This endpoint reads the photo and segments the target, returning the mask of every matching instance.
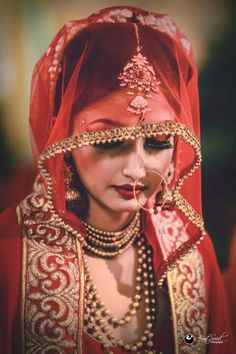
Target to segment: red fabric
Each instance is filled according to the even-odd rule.
[[[176,114],[176,120],[190,129],[200,139],[197,70],[191,49],[186,38],[172,21],[169,26],[159,29],[143,25],[143,18],[149,16],[148,12],[134,8],[128,8],[128,14],[132,11],[132,17],[127,17],[125,22],[120,21],[118,16],[108,17],[111,10],[124,10],[124,6],[103,10],[99,13],[81,21],[72,21],[66,24],[55,37],[47,51],[36,65],[32,79],[30,111],[31,140],[36,162],[44,149],[57,142],[70,136],[74,113],[89,103],[94,102],[108,93],[120,89],[117,77],[127,62],[136,52],[136,41],[133,23],[138,23],[142,52],[153,66],[157,76],[160,80],[163,92]],[[10,209],[1,216],[0,260],[1,272],[0,283],[1,299],[1,340],[0,349],[3,354],[19,353],[20,321],[19,322],[20,311],[19,307],[21,283],[21,262],[22,232],[17,223],[15,209]],[[209,324],[208,333],[220,335],[225,331],[229,332],[229,342],[223,345],[209,344],[209,354],[234,353],[226,302],[222,282],[212,246],[207,238],[199,246],[205,264],[206,280],[206,293]],[[56,210],[62,219],[74,226],[77,230],[81,231],[81,221],[73,214],[66,210],[64,179],[64,155],[60,154],[47,161],[45,165],[53,180],[53,202]],[[190,146],[178,139],[175,155],[175,181],[192,166],[196,158]],[[181,189],[182,194],[197,212],[201,213],[200,169],[186,180]],[[161,267],[162,261],[149,215],[143,215],[144,231],[154,250],[154,262],[157,272]],[[187,229],[192,244],[200,232],[195,226],[189,225]],[[165,15],[153,14],[157,24],[166,19]],[[127,126],[136,124],[131,122],[123,122]],[[85,347],[92,344],[85,341]],[[40,176],[45,181],[42,171]],[[105,125],[99,129],[109,128]],[[179,250],[179,257],[183,250]]]
[[[7,181],[6,181],[0,185],[0,212],[4,210],[14,204],[18,203],[29,194],[32,190],[33,183],[36,177],[37,173],[35,166],[32,162],[24,162],[15,168],[9,177]],[[21,188],[18,187],[21,186]]]
[[[0,215],[0,315],[0,354],[21,354],[21,348],[20,297],[21,287],[22,251],[22,232],[18,224],[15,208],[10,208]],[[217,344],[211,343],[207,345],[208,350],[207,354],[217,354],[234,353],[235,349],[231,329],[225,293],[221,276],[213,248],[212,243],[207,236],[199,246],[199,250],[203,258],[205,269],[205,278],[208,324],[208,329],[206,333],[221,336],[224,332],[228,332],[228,342],[221,344]],[[171,333],[171,329],[167,331],[165,327],[163,327],[157,339],[161,349],[167,354],[174,354],[168,347],[170,343]],[[100,354],[100,345],[86,336],[84,336],[84,350],[83,354]],[[125,354],[127,353],[117,350],[117,354]]]
[[[55,143],[71,136],[71,129],[75,114],[87,105],[96,102],[106,94],[120,90],[118,77],[127,63],[136,52],[137,48],[137,41],[134,28],[134,22],[138,27],[140,44],[142,48],[141,52],[154,68],[157,77],[161,82],[160,89],[175,112],[176,122],[181,123],[190,129],[195,136],[200,140],[200,129],[198,91],[198,74],[190,43],[183,33],[168,16],[160,14],[150,14],[146,11],[135,8],[122,6],[102,10],[84,20],[68,22],[57,34],[44,54],[35,67],[32,79],[30,110],[31,142],[36,161],[42,151]],[[68,223],[82,233],[81,224],[78,218],[66,209],[64,177],[64,159],[63,154],[57,154],[51,159],[44,161],[44,166],[52,177],[53,193],[53,204],[58,214]],[[194,165],[196,158],[193,148],[184,142],[182,138],[178,138],[175,151],[175,174],[173,184]],[[201,215],[201,172],[199,168],[192,175],[185,180],[180,192],[192,207]],[[186,224],[191,239],[177,253],[172,255],[171,263],[188,247],[200,237],[199,229],[190,222]],[[96,127],[90,122],[84,127],[82,123],[78,134],[88,131],[111,129],[105,122]],[[124,126],[137,125],[137,118],[124,121],[121,114],[115,123]],[[150,217],[146,213],[144,225],[150,225]],[[149,25],[151,19],[147,16],[155,16],[154,26]],[[159,275],[166,269],[165,261]],[[145,234],[149,234],[148,230],[144,228]]]
[[[0,293],[0,354],[11,354],[21,354],[21,338],[20,305],[21,282],[22,256],[22,231],[17,221],[16,208],[14,207],[8,209],[0,215]]]
[[[36,159],[44,148],[70,135],[71,121],[76,110],[80,110],[86,105],[92,103],[107,94],[120,89],[117,77],[127,62],[135,53],[137,48],[133,24],[136,20],[132,18],[125,23],[103,23],[99,22],[111,9],[102,10],[98,15],[93,15],[85,20],[68,22],[55,37],[48,50],[36,65],[32,79],[30,118],[32,144]],[[196,66],[191,50],[188,56],[181,45],[180,39],[186,38],[176,26],[176,38],[138,23],[142,52],[148,59],[156,71],[157,76],[161,81],[161,87],[177,116],[177,121],[186,125],[199,137],[199,116],[197,74]],[[194,156],[184,143],[179,142],[181,153],[181,159],[177,150],[176,156],[178,168],[178,174],[192,164]],[[197,189],[192,202],[192,194],[188,194],[188,198],[197,210],[201,210],[199,195]],[[136,16],[148,15],[147,11],[131,8]],[[199,175],[195,174],[191,179],[192,183],[196,180],[199,193]],[[62,206],[61,202],[55,197],[55,204]],[[133,125],[133,122],[122,122],[122,125]],[[53,167],[49,166],[50,173],[54,174]],[[59,55],[60,60],[56,59],[57,65],[52,64]],[[163,15],[156,14],[157,18],[161,19]],[[105,124],[99,130],[108,128]],[[114,42],[120,43],[114,47]],[[53,69],[53,79],[50,73]],[[74,30],[74,35],[70,34]],[[59,54],[57,51],[60,46]],[[183,152],[188,149],[186,154]]]
[[[235,339],[232,330],[229,314],[229,310],[224,285],[215,254],[214,248],[211,241],[209,237],[205,237],[204,241],[199,245],[199,249],[203,257],[205,268],[205,283],[207,294],[207,305],[208,313],[207,311],[208,321],[208,335],[213,335],[219,337],[224,333],[228,333],[227,342],[220,344],[211,343],[208,347],[208,354],[215,354],[234,353],[236,349],[235,344]]]

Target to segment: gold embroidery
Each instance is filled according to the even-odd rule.
[[[191,251],[188,255],[183,256],[183,258],[177,260],[174,267],[172,265],[172,270],[167,272],[167,278],[172,309],[173,328],[175,336],[175,340],[176,354],[180,353],[193,354],[204,354],[206,349],[203,341],[196,340],[192,345],[187,345],[184,341],[184,337],[189,334],[198,337],[206,335],[207,325],[205,294],[204,266],[200,252],[196,249]],[[166,258],[184,243],[189,237],[184,227],[184,224],[175,211],[163,211],[152,218],[163,253],[165,259]]]
[[[84,302],[85,288],[84,283],[85,285],[85,280],[84,265],[82,248],[80,243],[77,239],[76,243],[77,249],[78,260],[80,275],[80,284],[79,303],[79,320],[78,337],[77,335],[78,340],[77,344],[78,346],[78,354],[82,354],[82,339],[83,329],[83,325],[84,319],[83,321],[84,313]]]
[[[83,316],[83,306],[80,310],[80,319],[78,318],[80,294],[83,290],[80,286],[80,275],[81,263],[79,267],[78,259],[81,259],[80,251],[77,257],[77,253],[80,249],[76,243],[76,239],[67,232],[56,225],[52,214],[48,209],[46,198],[41,194],[42,190],[38,189],[38,192],[31,195],[24,200],[21,204],[21,208],[24,214],[24,224],[26,235],[23,242],[23,246],[22,303],[22,312],[23,330],[22,337],[25,353],[46,353],[50,350],[56,353],[81,353],[81,349],[77,349],[79,328],[81,319]],[[36,188],[40,187],[37,181]],[[26,261],[27,263],[27,274],[26,271]]]
[[[173,252],[179,247],[186,241],[188,240],[188,236],[185,230],[184,223],[178,216],[176,212],[174,211],[165,210],[157,214],[152,216],[152,220],[156,230],[162,248],[164,259],[167,259],[169,255]]]
[[[25,306],[26,296],[25,292],[26,290],[27,264],[27,240],[25,236],[26,235],[23,235],[22,248],[22,274],[21,293],[21,326],[22,346],[22,353],[25,353]]]
[[[169,122],[154,124],[149,124],[141,126],[134,126],[86,133],[80,136],[74,136],[58,142],[44,150],[39,159],[39,169],[47,179],[47,192],[40,183],[36,182],[36,192],[27,197],[20,205],[23,212],[23,222],[27,235],[28,261],[27,280],[25,292],[25,336],[27,353],[45,353],[50,349],[61,354],[64,350],[70,347],[73,353],[81,351],[81,345],[83,309],[83,287],[79,289],[79,281],[83,281],[83,271],[78,263],[81,259],[80,248],[76,242],[80,242],[82,248],[84,240],[81,234],[70,226],[57,214],[53,203],[52,192],[52,178],[46,166],[45,161],[55,156],[83,146],[113,141],[134,139],[138,137],[149,137],[161,134],[181,136],[184,141],[192,146],[195,152],[196,158],[192,168],[180,179],[173,192],[173,198],[177,207],[183,212],[188,219],[200,229],[200,237],[189,247],[194,248],[204,236],[204,228],[202,218],[181,195],[180,191],[185,179],[192,175],[201,163],[200,147],[197,139],[190,130],[182,124]],[[168,271],[174,267],[175,263],[171,262],[167,267],[158,283],[160,287]],[[186,251],[192,253],[192,248]]]
[[[169,271],[167,274],[167,279],[169,294],[170,303],[171,307],[172,321],[173,331],[175,346],[175,354],[179,354],[179,350],[178,335],[178,330],[177,326],[178,326],[176,313],[175,309],[175,305],[174,296],[173,290],[171,282],[171,277]]]
[[[185,336],[190,334],[197,338],[202,336],[206,336],[207,328],[206,306],[205,299],[204,272],[204,267],[201,255],[197,250],[194,251],[177,264],[176,268],[168,274],[171,274],[168,278],[170,287],[172,287],[173,297],[172,305],[174,305],[173,313],[174,311],[176,313],[176,317],[177,325],[176,324],[178,342],[180,353],[193,354],[197,353],[202,354],[206,353],[206,347],[204,341],[196,340],[190,345],[186,344],[184,340]]]
[[[179,180],[173,192],[173,202],[182,213],[186,216],[188,220],[199,228],[200,232],[195,244],[188,246],[182,253],[182,257],[191,251],[205,236],[204,224],[202,218],[183,197],[180,193],[180,190],[185,180],[193,174],[201,164],[201,152],[199,143],[197,137],[193,134],[191,130],[181,123],[169,122],[163,122],[161,123],[147,124],[139,126],[128,126],[119,128],[88,132],[80,135],[81,136],[74,136],[57,142],[44,150],[39,159],[38,167],[45,177],[47,181],[47,190],[48,206],[53,214],[55,222],[75,235],[83,245],[83,237],[68,225],[57,215],[53,204],[52,191],[52,179],[45,165],[45,161],[54,157],[59,154],[65,153],[84,146],[104,143],[113,141],[132,140],[139,137],[149,137],[159,135],[165,135],[180,136],[188,144],[193,148],[196,156],[196,160],[190,170],[183,175]],[[167,264],[166,268],[157,284],[161,287],[166,276],[166,272],[175,264]]]
[[[46,244],[33,240],[28,239],[28,266],[26,290],[25,320],[26,334],[26,353],[46,352],[50,349],[53,349],[60,354],[64,348],[76,348],[77,340],[76,336],[78,324],[77,314],[78,310],[79,284],[78,269],[78,265],[74,249],[74,254],[68,253],[61,247],[52,247]]]

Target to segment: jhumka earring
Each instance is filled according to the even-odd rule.
[[[149,212],[151,214],[156,214],[161,211],[163,206],[165,205],[168,200],[169,203],[170,196],[170,192],[168,189],[167,183],[164,177],[158,172],[154,170],[149,170],[149,171],[154,173],[160,177],[162,181],[161,183],[163,186],[163,191],[157,194],[159,195],[160,193],[160,197],[158,201],[158,204],[155,204],[154,207],[150,208],[151,209],[146,208],[141,204],[136,196],[136,186],[139,181],[137,180],[134,181],[133,188],[134,199],[135,199],[137,203],[141,208],[142,209]]]
[[[139,39],[138,26],[134,23],[135,32],[137,43],[137,52],[128,62],[124,68],[122,73],[117,77],[120,81],[120,87],[129,89],[128,90],[127,94],[133,96],[132,100],[129,103],[129,107],[126,109],[129,111],[140,116],[140,120],[138,124],[141,124],[144,119],[145,113],[151,110],[148,104],[147,98],[151,98],[151,93],[158,93],[159,89],[160,81],[157,80],[155,72],[153,67],[148,61],[146,57],[141,54],[142,47],[140,46]]]
[[[71,166],[70,166],[66,164],[65,167],[65,176],[66,194],[66,201],[68,202],[77,201],[81,199],[81,197],[78,191],[71,187],[71,185],[73,182],[73,173],[71,170]]]

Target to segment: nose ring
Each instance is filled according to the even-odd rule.
[[[148,170],[145,172],[152,172],[159,176],[163,182],[164,184],[164,189],[163,198],[161,204],[157,206],[158,205],[153,205],[155,206],[149,209],[144,207],[139,201],[136,196],[136,186],[139,181],[136,179],[134,182],[133,186],[133,190],[134,198],[137,203],[140,207],[142,209],[150,213],[151,214],[156,214],[161,211],[168,198],[169,192],[170,194],[167,184],[167,182],[163,176],[158,172],[154,170]]]

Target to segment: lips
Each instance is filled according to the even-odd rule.
[[[129,184],[125,184],[125,185],[114,186],[115,190],[125,199],[129,200],[134,198],[133,185]],[[145,188],[145,186],[136,184],[138,185],[135,186],[135,196],[138,196]]]

